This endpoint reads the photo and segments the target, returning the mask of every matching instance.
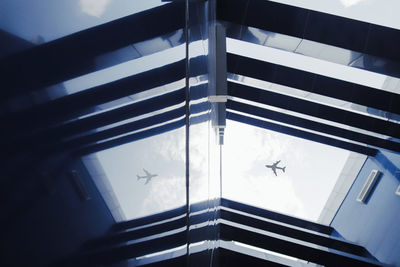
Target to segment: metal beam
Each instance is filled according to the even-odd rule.
[[[33,48],[8,57],[0,61],[0,83],[3,89],[0,92],[0,98],[5,99],[16,95],[59,83],[66,80],[91,72],[98,69],[94,66],[94,58],[103,54],[129,45],[135,43],[156,37],[184,28],[185,15],[183,3],[171,3],[122,18],[105,24],[82,31]]]
[[[120,244],[142,238],[145,238],[153,235],[162,234],[166,232],[185,227],[186,223],[186,219],[182,214],[182,216],[166,222],[159,224],[153,225],[138,229],[134,230],[129,230],[109,235],[97,239],[93,239],[88,242],[84,244],[85,248],[90,249],[98,249],[103,247],[112,246]]]
[[[40,143],[40,149],[41,153],[51,153],[65,151],[72,151],[94,143],[103,141],[121,135],[151,127],[177,119],[185,115],[185,107],[181,107],[179,108],[146,118],[135,121],[118,126],[79,137],[66,141],[60,143],[59,141],[55,140],[54,142]],[[209,110],[209,102],[200,103],[190,106],[191,114],[193,115]],[[191,117],[191,124],[193,124],[192,119],[196,118],[198,117]]]
[[[79,149],[79,148],[90,145],[94,143],[99,142],[128,133],[140,130],[145,128],[150,127],[163,123],[176,119],[185,115],[185,107],[180,108],[169,111],[147,118],[128,123],[108,129],[100,131],[60,143],[61,142],[49,143],[45,144],[41,143],[41,152],[49,153],[59,151],[66,151]]]
[[[275,212],[270,211],[253,206],[230,200],[223,198],[221,200],[221,206],[233,209],[244,212],[264,218],[273,220],[292,225],[306,229],[329,235],[335,230],[332,227],[312,222],[294,217]]]
[[[182,206],[177,208],[170,210],[139,218],[131,220],[120,222],[113,225],[112,230],[115,231],[123,231],[127,230],[131,228],[134,228],[146,225],[173,218],[182,215],[184,215],[186,211],[186,206]]]
[[[157,238],[146,241],[131,244],[108,248],[92,253],[82,255],[70,260],[66,266],[92,266],[107,265],[128,259],[146,255],[157,252],[160,252],[169,249],[178,247],[184,245],[186,242],[186,235],[184,231],[180,231],[180,232]]]
[[[56,99],[20,112],[8,114],[1,116],[0,120],[9,125],[5,130],[14,135],[21,131],[25,134],[41,129],[49,127],[53,125],[88,113],[89,108],[128,96],[183,79],[185,76],[185,70],[184,59],[152,70],[134,75],[105,84],[90,88],[83,91]]]
[[[248,26],[235,24],[235,23],[224,21],[223,23],[227,29],[227,37],[239,40],[245,42],[271,48],[286,51],[295,54],[300,54],[305,56],[350,67],[364,70],[389,76],[400,78],[400,61],[395,61],[384,58],[374,56],[363,53],[312,41],[306,40],[299,38]],[[320,52],[324,50],[324,54]]]
[[[335,238],[315,232],[305,230],[298,227],[294,227],[287,224],[283,224],[279,221],[267,220],[262,220],[241,214],[222,209],[221,210],[221,219],[223,219],[236,223],[256,228],[261,230],[270,232],[304,241],[329,248],[337,250],[372,259],[375,259],[368,252],[364,247],[341,240],[339,238]]]
[[[227,63],[229,72],[278,84],[342,100],[394,113],[400,114],[400,95],[398,94],[373,88],[328,77],[275,64],[251,58],[241,56],[229,53],[227,56]]]
[[[252,118],[234,113],[228,111],[227,118],[233,120],[265,129],[278,132],[316,142],[323,144],[332,146],[363,154],[370,156],[375,156],[378,152],[378,150],[373,148],[352,143],[343,141],[329,137],[312,133],[294,128],[274,123]]]
[[[231,96],[237,97],[259,103],[277,107],[296,112],[339,123],[366,130],[373,132],[391,136],[396,138],[400,138],[400,124],[395,123],[349,111],[321,104],[281,94],[235,83],[229,81],[228,86],[228,94]]]
[[[218,248],[217,253],[219,262],[219,266],[240,267],[246,266],[257,267],[263,267],[267,266],[272,267],[282,267],[287,266],[287,265],[274,262],[269,259],[263,259],[241,253],[227,249],[223,248]]]
[[[332,249],[326,249],[325,247],[317,246],[311,243],[296,240],[288,237],[267,232],[260,233],[221,223],[220,226],[220,239],[228,241],[235,241],[260,248],[283,254],[326,266],[358,266],[362,267],[371,266],[384,266],[378,262],[378,261]]]
[[[315,131],[339,137],[366,144],[383,148],[397,152],[400,152],[400,143],[393,141],[372,136],[364,134],[354,131],[338,127],[291,115],[243,103],[231,100],[228,100],[227,104],[227,108],[233,110],[252,115],[296,126]]]
[[[242,25],[249,26],[273,32],[287,35],[321,43],[339,47],[395,61],[400,61],[400,55],[397,48],[400,47],[400,31],[395,29],[324,13],[270,1],[256,0],[218,0],[217,15],[217,19],[227,21]]]
[[[15,144],[18,148],[18,142],[22,147],[27,144],[36,143],[48,143],[53,141],[58,142],[63,138],[84,133],[97,128],[128,119],[175,105],[183,103],[185,98],[184,89],[180,89],[169,93],[121,107],[95,115],[80,119],[40,132],[34,135],[18,138]]]
[[[128,143],[135,141],[153,136],[171,131],[179,128],[185,125],[185,118],[177,121],[147,130],[132,134],[121,137],[107,141],[101,143],[88,146],[76,151],[74,154],[77,156],[81,156],[97,152]]]

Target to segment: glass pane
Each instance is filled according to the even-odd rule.
[[[293,137],[267,130],[228,120],[222,155],[223,176],[222,181],[222,197],[241,202],[313,221],[317,220],[341,171],[348,156],[348,151]],[[272,169],[265,166],[270,165],[280,160],[277,166],[281,168],[285,167],[285,170],[277,169],[275,175]]]
[[[164,211],[185,205],[186,201],[185,192],[185,166],[184,162],[185,148],[184,127],[170,132],[144,139],[128,144],[96,153],[109,181],[123,212],[127,220]]]
[[[382,1],[376,0],[364,1],[366,0],[329,0],[325,1],[311,0],[307,1],[295,0],[274,0],[274,2],[282,3],[322,12],[340,16],[363,21],[394,28],[400,29],[400,22],[398,18],[396,10],[400,10],[400,3],[395,0],[386,1],[382,5]]]
[[[113,20],[149,9],[164,4],[159,0],[139,1],[119,0],[115,1],[107,0],[83,0],[61,1],[38,0],[34,1],[14,0],[5,0],[0,2],[0,29],[16,36],[35,45],[51,41],[76,32],[96,26]]]
[[[246,42],[234,39],[228,38],[227,43],[227,51],[236,54],[257,59],[275,64],[286,66],[292,68],[314,73],[321,75],[338,79],[375,88],[385,90],[382,87],[385,80],[388,76],[359,69],[323,60],[285,51]]]

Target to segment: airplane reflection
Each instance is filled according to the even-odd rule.
[[[145,184],[149,183],[151,179],[152,178],[158,176],[157,174],[150,174],[147,170],[143,169],[144,173],[145,171],[145,176],[141,176],[137,175],[137,180],[143,179],[147,179],[146,180]]]
[[[276,170],[283,170],[281,171],[285,172],[286,165],[285,167],[278,167],[277,165],[279,164],[280,160],[277,161],[271,165],[264,165],[268,168],[271,168],[275,175],[277,176],[277,174]]]

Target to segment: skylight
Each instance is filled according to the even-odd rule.
[[[222,164],[222,193],[223,197],[237,201],[310,220],[316,221],[329,196],[349,153],[348,151],[331,147],[313,142],[296,138],[233,121],[228,121],[225,136],[225,143],[223,147]],[[277,176],[265,165],[272,164],[280,159],[280,167],[286,166],[285,173],[277,169]]]

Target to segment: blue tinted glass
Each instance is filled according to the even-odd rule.
[[[107,0],[83,0],[61,1],[42,0],[30,1],[19,0],[13,1],[6,0],[0,2],[0,29],[26,41],[34,44],[38,44],[51,41],[76,32],[86,29],[132,14],[157,6],[162,4],[160,0],[138,1],[120,0],[115,1]]]

